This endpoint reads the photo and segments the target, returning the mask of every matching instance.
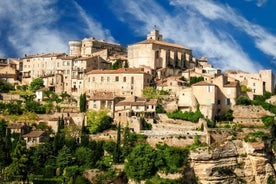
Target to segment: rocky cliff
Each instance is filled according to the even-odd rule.
[[[273,161],[274,155],[267,151],[268,145],[262,142],[256,142],[250,143],[239,140],[232,141],[227,141],[221,145],[217,145],[213,148],[199,148],[195,150],[190,153],[191,165],[198,180],[198,183],[207,184],[230,183],[234,184],[236,183],[265,184],[269,181],[275,181],[275,169],[273,166]]]

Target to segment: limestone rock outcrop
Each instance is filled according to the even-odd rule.
[[[250,143],[239,140],[233,141],[228,141],[221,145],[215,147],[214,149],[210,148],[199,148],[191,152],[190,156],[191,162],[191,166],[194,170],[195,175],[198,179],[199,183],[206,184],[231,183],[234,184],[243,183],[258,184],[262,184],[267,183],[268,177],[275,177],[275,169],[270,161],[268,156],[265,150],[265,144],[261,142]]]

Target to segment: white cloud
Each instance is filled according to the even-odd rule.
[[[222,5],[217,3],[217,4],[212,1],[205,1],[201,0],[195,1],[190,1],[172,0],[174,5],[182,6],[184,9],[188,6],[198,12],[202,15],[207,19],[216,20],[222,20],[227,23],[229,23],[250,36],[254,40],[255,46],[259,49],[264,53],[273,57],[276,57],[276,36],[267,31],[262,27],[250,22],[236,12],[231,7]],[[264,3],[267,1],[258,1]]]
[[[74,19],[71,21],[83,21],[81,26],[79,25],[75,25],[78,30],[83,33],[98,37],[98,39],[105,39],[113,42],[114,40],[109,31],[104,29],[101,24],[89,17],[81,7],[73,0],[66,2],[71,11],[72,12],[63,12],[63,9],[59,9],[58,5],[59,1],[55,0],[48,1],[42,0],[14,0],[12,1],[0,1],[0,33],[5,31],[5,35],[1,33],[1,37],[5,36],[7,41],[5,44],[9,45],[10,49],[9,51],[2,49],[5,48],[4,42],[0,43],[0,49],[4,50],[2,54],[8,58],[12,51],[13,56],[21,57],[25,54],[47,53],[54,52],[68,52],[68,41],[79,36],[75,35],[75,30],[67,29],[60,20],[64,14],[74,12],[74,16],[68,17]]]
[[[79,15],[85,24],[86,26],[85,30],[84,30],[86,34],[91,35],[97,39],[104,39],[111,42],[114,42],[114,38],[111,35],[110,31],[106,29],[103,28],[101,24],[88,15],[84,9],[76,2],[74,2],[74,4],[79,13],[78,15]]]
[[[257,4],[255,4],[259,7],[263,6],[267,1],[268,0],[258,0]]]
[[[66,39],[66,35],[54,28],[51,28],[51,25],[57,21],[58,17],[58,13],[56,9],[52,6],[56,1],[48,1],[26,0],[21,1],[0,1],[0,24],[7,24],[7,39],[10,45],[15,49],[16,55],[21,56],[28,54],[44,52],[67,52]]]
[[[164,35],[164,39],[168,39],[174,42],[179,43],[192,48],[194,53],[200,54],[209,58],[210,63],[214,64],[215,66],[224,70],[227,69],[241,69],[246,71],[253,72],[261,68],[261,66],[252,61],[237,42],[226,32],[212,29],[208,21],[201,16],[187,6],[192,6],[194,1],[173,1],[172,6],[177,6],[182,5],[185,10],[176,10],[173,12],[168,12],[156,3],[152,1],[138,1],[132,2],[121,0],[120,3],[121,9],[116,9],[116,13],[120,16],[122,21],[130,24],[134,21],[142,23],[143,24],[133,26],[137,33],[139,31],[145,36],[152,28],[156,24],[160,31]],[[225,10],[214,4],[203,2],[202,5],[204,15],[209,17],[211,19],[216,19],[216,18],[224,15],[223,11]],[[129,14],[130,16],[124,16]],[[131,16],[131,19],[127,18]]]

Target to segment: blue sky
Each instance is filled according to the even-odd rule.
[[[146,35],[156,26],[163,35],[164,40],[181,44],[193,50],[194,57],[206,56],[211,64],[223,70],[230,69],[238,69],[253,73],[261,69],[273,69],[276,74],[276,13],[276,0],[1,0],[0,5],[0,57],[22,57],[26,54],[57,52],[63,52],[68,53],[68,40],[81,40],[86,37],[93,37],[121,44],[125,46],[146,39]]]

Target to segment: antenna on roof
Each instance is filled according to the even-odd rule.
[[[155,24],[153,29],[156,30],[157,30],[157,26]]]

